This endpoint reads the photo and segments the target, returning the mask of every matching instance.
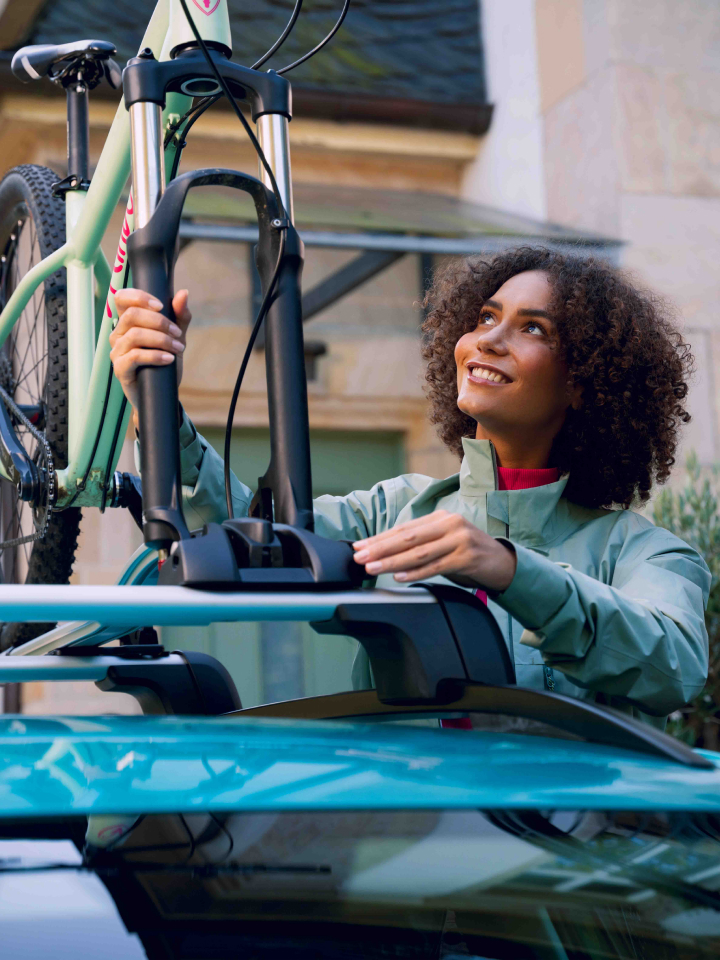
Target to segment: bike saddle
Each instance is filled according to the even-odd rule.
[[[11,66],[14,76],[23,82],[42,79],[46,76],[57,82],[76,75],[78,69],[82,68],[84,82],[91,88],[97,85],[102,79],[104,75],[113,88],[119,87],[121,80],[121,70],[112,58],[117,52],[115,47],[111,42],[89,39],[58,45],[45,44],[21,47],[13,56]]]

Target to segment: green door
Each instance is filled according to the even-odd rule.
[[[208,653],[223,662],[234,678],[244,706],[305,696],[313,696],[351,689],[350,673],[357,646],[356,641],[346,637],[319,636],[305,623],[267,622],[239,624],[214,624],[207,628],[187,627],[162,628],[162,641],[168,649],[195,650]],[[314,497],[324,494],[342,495],[357,489],[367,489],[380,480],[404,473],[403,434],[392,432],[311,431],[311,441]],[[269,433],[262,429],[242,429],[234,432],[231,450],[231,465],[237,476],[252,489],[256,489],[258,477],[264,473],[269,459]],[[222,456],[224,430],[208,429],[201,432]]]

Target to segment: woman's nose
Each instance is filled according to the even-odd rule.
[[[481,330],[476,341],[476,346],[478,350],[491,350],[496,353],[503,354],[507,353],[506,335],[502,324],[498,324]]]

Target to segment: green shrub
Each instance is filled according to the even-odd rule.
[[[686,461],[687,477],[684,487],[676,492],[666,488],[661,492],[654,505],[654,519],[656,524],[666,528],[695,548],[706,560],[712,576],[710,594],[705,619],[709,637],[710,660],[708,681],[703,691],[691,704],[671,716],[668,731],[693,745],[715,750],[719,749],[720,715],[720,468],[715,467],[709,473],[702,471],[696,455],[692,453]]]

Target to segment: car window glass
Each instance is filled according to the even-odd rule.
[[[127,929],[136,932],[150,955],[161,941],[165,957],[210,957],[435,958],[475,957],[490,960],[631,960],[709,960],[720,955],[720,817],[679,812],[447,810],[224,813],[220,811],[143,817],[121,842],[94,853],[93,867],[109,892]]]

